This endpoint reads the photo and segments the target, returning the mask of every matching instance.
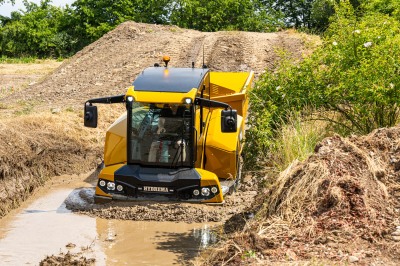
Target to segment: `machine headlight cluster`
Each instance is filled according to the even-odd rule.
[[[204,197],[208,197],[212,194],[217,194],[218,192],[218,188],[217,186],[214,186],[210,187],[203,187],[200,189],[194,189],[193,192],[192,192],[195,197],[200,196],[200,195]]]
[[[104,180],[100,180],[99,182],[99,186],[105,188],[110,191],[114,191],[117,190],[118,192],[122,192],[124,189],[125,188],[121,185],[116,185],[115,182]]]

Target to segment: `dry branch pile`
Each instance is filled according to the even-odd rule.
[[[235,235],[219,250],[215,250],[211,259],[215,262],[247,263],[246,259],[259,259],[271,261],[279,261],[317,258],[343,262],[347,262],[350,255],[356,252],[360,258],[366,259],[385,253],[390,260],[385,262],[389,264],[400,258],[398,239],[394,233],[400,224],[399,218],[400,204],[400,126],[386,129],[379,129],[366,136],[345,138],[338,136],[325,139],[315,147],[315,153],[304,162],[295,162],[278,176],[276,181],[266,194],[263,208],[257,215],[258,219],[247,224],[247,229]]]

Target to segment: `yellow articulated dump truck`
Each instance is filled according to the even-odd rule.
[[[117,199],[122,200],[154,198],[156,200],[166,199],[208,203],[222,203],[226,194],[239,183],[241,173],[241,156],[245,126],[245,119],[248,107],[247,93],[251,87],[254,76],[253,72],[212,72],[205,68],[172,68],[167,66],[169,60],[165,59],[165,66],[150,67],[142,71],[124,95],[86,100],[84,114],[84,124],[88,127],[97,127],[97,110],[96,103],[125,103],[127,111],[110,126],[106,134],[104,153],[104,167],[99,174],[95,195],[95,203],[102,203]]]

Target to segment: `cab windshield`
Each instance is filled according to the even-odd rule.
[[[128,156],[129,163],[135,164],[173,168],[182,167],[191,167],[192,158],[192,153],[190,149],[192,145],[191,131],[192,127],[191,105],[179,104],[151,104],[134,102],[130,114],[130,122],[128,125],[130,128],[130,147]]]

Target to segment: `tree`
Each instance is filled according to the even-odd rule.
[[[14,4],[15,4],[15,0],[0,0],[0,5],[6,2],[8,2]]]
[[[117,0],[113,1],[101,0],[77,0],[71,5],[75,8],[74,13],[74,18],[76,26],[82,35],[88,38],[87,42],[94,41],[124,21],[130,20],[138,22],[163,24],[167,23],[169,10],[167,8],[170,1],[166,0]]]
[[[4,55],[13,57],[26,56],[31,56],[46,57],[51,56],[55,57],[62,56],[67,56],[75,51],[74,46],[76,42],[73,36],[62,30],[62,22],[67,20],[65,10],[51,5],[51,0],[42,0],[39,5],[24,0],[26,11],[22,12],[17,11],[11,13],[11,17],[0,29],[0,55]],[[67,28],[71,28],[71,26],[63,26]]]
[[[260,31],[274,31],[277,27],[282,25],[279,21],[279,13],[272,9],[262,4],[262,2],[257,0],[244,0],[240,1],[234,0],[217,0],[213,1],[201,0],[178,0],[173,3],[171,10],[170,22],[181,27],[189,28],[204,31],[233,30]]]
[[[304,28],[311,28],[311,12],[313,0],[263,0],[263,4],[270,7],[283,14],[285,24],[287,27]]]
[[[331,16],[334,14],[334,1],[330,0],[315,0],[312,5],[311,14],[311,27],[317,32],[323,32],[328,28],[330,21]]]
[[[367,12],[377,12],[389,15],[394,17],[398,20],[400,21],[400,1],[396,0],[362,0],[362,5],[363,9]]]
[[[342,1],[335,11],[335,18],[326,32],[323,41],[323,45],[310,56],[298,65],[294,65],[289,60],[283,61],[279,69],[273,73],[268,72],[262,76],[250,95],[252,112],[249,117],[250,127],[246,141],[251,154],[263,156],[267,153],[275,131],[279,129],[291,112],[304,112],[312,106],[318,111],[313,113],[313,118],[329,121],[333,127],[341,133],[348,134],[352,133],[365,134],[377,128],[394,126],[400,120],[400,70],[398,62],[400,61],[400,22],[393,18],[381,13],[368,13],[359,18],[349,1]]]

